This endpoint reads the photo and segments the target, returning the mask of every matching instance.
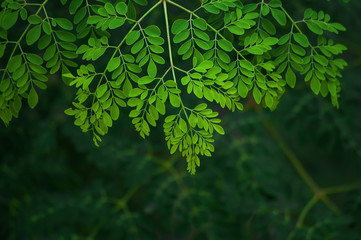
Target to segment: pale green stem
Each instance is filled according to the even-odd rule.
[[[170,66],[172,70],[172,74],[175,82],[177,83],[175,71],[174,66],[172,52],[171,41],[170,32],[169,28],[170,29],[168,17],[167,6],[166,1],[163,1],[163,5],[164,9],[165,19],[167,35],[168,47],[170,62]]]
[[[168,16],[167,5],[167,1],[164,0],[163,3],[165,19],[167,36],[168,49],[169,53],[170,69],[171,67],[174,82],[176,83],[176,87],[178,90],[178,87],[176,77],[175,68],[173,60],[172,49],[170,32],[170,28]],[[179,99],[180,97],[180,103],[181,101],[182,108],[185,114],[187,119],[188,119],[188,116],[185,110],[185,107],[181,98],[179,94],[178,95]]]

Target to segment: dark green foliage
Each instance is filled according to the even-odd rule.
[[[15,120],[15,129],[1,129],[0,136],[2,157],[0,186],[1,198],[0,235],[3,239],[119,239],[285,239],[293,231],[293,239],[340,239],[356,239],[360,238],[361,191],[357,190],[332,196],[343,212],[339,217],[319,202],[313,207],[306,217],[302,227],[295,227],[301,210],[313,196],[288,162],[279,147],[261,124],[265,118],[280,127],[285,125],[283,134],[315,176],[325,187],[359,180],[360,161],[355,152],[335,129],[335,123],[329,120],[329,115],[346,122],[341,124],[342,130],[349,126],[354,130],[345,138],[359,140],[360,125],[349,114],[359,108],[352,105],[345,107],[343,113],[337,112],[327,103],[301,89],[292,94],[285,95],[285,103],[280,105],[278,110],[270,115],[248,111],[223,118],[228,125],[230,134],[218,138],[215,144],[218,150],[214,155],[214,159],[202,165],[201,170],[194,177],[186,173],[179,154],[169,157],[164,144],[160,144],[162,137],[162,128],[157,128],[147,141],[139,143],[139,139],[127,125],[126,113],[121,113],[119,122],[104,140],[104,146],[99,149],[89,144],[89,138],[77,131],[75,125],[58,112],[67,102],[49,99],[48,104],[41,103],[37,111],[27,112],[21,123]],[[288,112],[290,105],[305,106],[301,112]],[[344,90],[361,90],[361,85],[355,82]],[[341,99],[342,106],[346,103],[343,99],[354,100],[360,96],[351,94]],[[53,94],[62,95],[57,86],[52,85],[49,90]],[[44,119],[39,111],[50,111]],[[306,97],[302,103],[298,101],[304,93]],[[353,79],[351,74],[345,79]]]
[[[108,49],[99,60],[93,60],[91,50],[101,53],[103,46],[116,46],[127,34],[114,28],[130,26],[131,20],[109,15],[109,28],[103,30],[85,23],[82,1],[68,1],[66,7],[74,17],[72,31],[68,22],[61,20],[54,28],[66,32],[70,31],[77,37],[76,44],[87,51],[78,54],[85,60],[63,58],[78,63],[79,68],[61,64],[59,70],[66,84],[72,83],[77,69],[90,75],[107,69],[109,80],[120,66],[127,70],[124,81],[132,82],[131,97],[120,98],[103,113],[102,118],[112,121],[112,131],[102,138],[102,146],[97,148],[91,144],[91,136],[82,133],[64,113],[71,114],[78,109],[68,109],[76,93],[83,86],[66,87],[59,75],[45,74],[47,90],[41,92],[35,82],[30,104],[36,109],[23,107],[19,117],[12,119],[11,128],[0,127],[0,239],[20,240],[27,239],[68,239],[87,240],[144,239],[175,240],[236,239],[339,240],[360,239],[361,235],[361,162],[360,60],[361,52],[359,46],[361,40],[359,16],[361,3],[355,0],[345,5],[342,0],[320,1],[299,1],[284,1],[284,8],[296,19],[302,19],[306,8],[322,9],[351,30],[337,35],[324,31],[324,35],[344,44],[351,50],[342,56],[350,63],[343,73],[342,90],[338,110],[326,99],[317,96],[310,89],[313,77],[322,77],[316,68],[312,72],[312,77],[305,85],[303,81],[306,76],[299,73],[291,54],[305,58],[310,52],[305,38],[296,31],[285,43],[292,50],[283,52],[282,45],[255,44],[254,52],[246,57],[252,63],[274,51],[280,51],[278,68],[283,64],[284,90],[295,84],[294,89],[284,92],[276,110],[271,112],[260,107],[271,105],[272,100],[260,86],[255,98],[261,97],[261,104],[255,103],[253,89],[248,89],[248,83],[243,81],[247,69],[253,69],[246,61],[242,61],[241,75],[236,75],[236,86],[226,103],[212,101],[205,89],[224,90],[228,83],[199,86],[199,82],[213,81],[207,72],[229,59],[228,67],[237,58],[230,46],[230,33],[225,34],[225,39],[217,39],[217,52],[224,52],[193,67],[193,61],[177,54],[180,46],[191,38],[191,27],[194,34],[191,49],[201,49],[196,41],[214,37],[208,27],[205,32],[203,20],[190,24],[188,13],[167,3],[174,62],[179,69],[187,69],[188,75],[177,71],[177,86],[181,91],[179,99],[170,68],[163,6],[159,5],[143,22],[144,35],[140,34],[135,42],[130,38],[124,42],[125,60],[110,60],[113,49]],[[193,132],[184,132],[185,128],[198,128],[199,122],[219,126],[220,119],[227,135],[207,138],[214,147],[211,160],[200,157],[202,163],[196,175],[186,173],[181,153],[174,148],[171,156],[169,151],[179,138],[165,138],[172,134],[174,125],[178,125],[180,133],[186,136]],[[260,23],[262,30],[264,25],[278,39],[288,34],[292,23],[286,18],[286,25],[281,27],[284,22],[279,12],[270,10]],[[20,65],[26,61],[36,65],[43,61],[42,65],[49,72],[52,67],[47,67],[53,48],[38,49],[38,43],[27,46],[25,34],[22,48],[27,55]],[[145,92],[158,95],[148,89],[159,82],[172,93],[165,102],[156,97],[151,104],[137,108],[137,102]],[[137,43],[146,46],[152,40],[154,47],[144,54],[150,57],[157,55],[164,59],[164,64],[154,61],[157,71],[147,61],[139,74],[136,59],[142,50],[134,47]],[[94,76],[88,86],[91,96],[82,104],[90,107],[92,95],[102,98],[112,87],[100,82],[98,89],[99,76]],[[154,2],[132,1],[126,3],[128,18],[139,19]],[[73,19],[67,11],[55,11],[62,8],[64,1],[50,1],[45,5],[50,16],[59,19]],[[135,126],[139,132],[149,136],[144,141],[130,125],[140,111],[146,117],[142,120],[150,125],[149,129]],[[19,21],[7,32],[9,39],[15,39],[28,26]],[[309,43],[316,44],[318,40],[304,21],[299,27],[306,34]],[[319,195],[299,173],[302,166],[316,184]],[[11,53],[8,43],[0,65],[5,66]],[[195,1],[177,1],[189,9],[198,8]],[[32,87],[26,93],[9,102],[21,101],[25,105]],[[115,14],[123,15],[125,6],[113,3]],[[96,5],[113,12],[109,3],[90,1]],[[36,13],[39,5],[26,6],[29,15]],[[231,113],[228,108],[236,107],[241,102],[245,109]],[[187,107],[188,120],[182,112],[180,98]],[[218,80],[229,74],[221,67]],[[32,70],[30,74],[34,81],[41,75]],[[321,66],[325,59],[321,57],[313,63]],[[136,83],[131,79],[132,73],[140,77]],[[93,33],[99,41],[87,41]],[[152,127],[153,120],[147,114],[155,115],[156,126]],[[213,127],[217,133],[223,134],[223,128]],[[318,49],[331,61],[324,52],[328,45]],[[282,57],[290,55],[291,62],[287,63]],[[205,7],[210,11],[224,11],[217,8]],[[215,20],[212,26],[216,27],[223,22]],[[203,17],[208,20],[213,14],[207,13]],[[303,57],[300,48],[308,49]],[[11,77],[23,72],[12,71]],[[268,50],[262,55],[256,55],[261,50]],[[105,33],[109,42],[101,38]],[[312,89],[317,90],[317,80]],[[54,44],[53,37],[48,47]],[[322,79],[319,94],[322,94]],[[271,38],[265,42],[273,44]],[[47,50],[49,57],[43,57]]]

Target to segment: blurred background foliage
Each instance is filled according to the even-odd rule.
[[[240,239],[361,239],[361,94],[361,40],[360,1],[331,0],[327,1],[300,0],[296,1],[284,1],[285,7],[295,16],[302,16],[304,10],[309,7],[329,13],[334,20],[345,25],[348,31],[340,35],[337,40],[349,48],[345,56],[349,63],[342,81],[343,90],[339,110],[333,108],[328,100],[314,95],[302,83],[285,95],[276,111],[259,110],[250,103],[245,111],[232,113],[220,109],[227,134],[216,139],[214,158],[203,159],[201,167],[195,176],[191,176],[185,171],[186,163],[180,155],[171,156],[167,150],[161,126],[153,129],[149,138],[142,140],[132,127],[128,109],[123,111],[120,118],[105,138],[100,148],[94,147],[90,135],[83,134],[63,112],[71,103],[74,94],[73,89],[65,86],[58,77],[54,76],[49,80],[49,89],[41,93],[39,106],[34,110],[22,110],[19,119],[14,120],[9,128],[0,127],[0,239],[88,240],[139,239],[189,240],[213,239],[217,240]]]

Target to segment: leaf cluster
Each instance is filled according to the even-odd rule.
[[[213,151],[214,133],[224,134],[216,107],[226,108],[232,111],[244,109],[244,103],[252,102],[274,111],[287,88],[293,88],[302,81],[317,95],[330,96],[333,105],[337,107],[341,89],[339,80],[346,62],[338,56],[347,48],[325,37],[331,34],[337,34],[345,29],[341,24],[331,22],[330,16],[322,11],[306,10],[302,19],[295,21],[284,8],[280,0],[264,1],[249,3],[237,0],[202,0],[197,9],[189,9],[184,5],[171,0],[149,3],[145,0],[90,1],[86,0],[61,0],[60,5],[71,17],[52,17],[47,8],[48,0],[32,3],[19,0],[7,0],[1,3],[0,22],[0,57],[6,61],[0,69],[1,77],[0,88],[0,118],[8,125],[13,116],[17,118],[24,98],[32,109],[38,104],[38,89],[46,89],[49,74],[60,73],[65,83],[77,89],[72,108],[67,109],[65,113],[75,117],[75,124],[85,132],[91,132],[96,146],[118,118],[123,107],[133,108],[129,115],[136,129],[144,139],[150,133],[151,127],[157,126],[161,116],[165,115],[163,127],[168,148],[173,153],[178,150],[186,157],[189,172],[194,174],[200,163],[199,155],[211,156]],[[21,23],[26,25],[15,41],[9,32]],[[164,19],[154,24],[148,22],[158,9],[162,11]],[[185,17],[170,18],[176,9],[181,10]],[[88,63],[78,65],[78,57]]]

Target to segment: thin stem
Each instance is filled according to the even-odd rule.
[[[258,22],[256,32],[257,30],[257,34],[259,34],[261,21],[262,17],[262,11],[264,3],[264,0],[261,1],[263,2],[259,3],[261,5],[260,8]]]
[[[165,0],[163,2],[164,11],[166,26],[167,35],[168,47],[170,62],[171,67],[172,71],[173,78],[176,84],[176,88],[178,89],[176,77],[175,70],[176,67],[174,66],[173,59],[171,43],[170,29],[168,17],[167,5],[167,1]],[[179,97],[182,109],[188,122],[190,122],[189,119],[188,115],[186,110],[189,109],[185,107],[183,102],[181,98],[179,93],[178,92],[178,97]],[[198,134],[197,131],[195,131],[191,125],[188,126],[190,127],[186,134],[183,135],[183,138],[187,136],[188,132],[192,133],[191,134],[191,139],[193,139],[194,135],[194,133]],[[191,145],[192,151],[191,161],[194,161],[194,151],[195,153],[194,147],[195,149],[194,144]],[[170,3],[172,2],[170,1],[169,1]],[[178,70],[180,69],[178,68],[177,68]]]
[[[172,71],[172,74],[174,82],[177,84],[177,80],[176,79],[175,68],[173,60],[172,49],[170,32],[170,28],[168,16],[167,5],[167,1],[163,1],[163,5],[165,18],[166,28],[167,35],[167,39],[169,55],[170,67]],[[185,108],[182,99],[181,99],[179,94],[178,94],[181,104],[187,119],[188,119],[188,116],[185,110]],[[178,87],[176,84],[176,88],[178,88]]]
[[[297,229],[298,228],[301,228],[303,225],[303,223],[308,213],[314,205],[318,202],[319,199],[315,194],[312,198],[306,205],[301,212],[296,224]],[[289,234],[286,240],[292,240],[294,236],[295,230],[294,228]]]
[[[297,229],[298,228],[302,227],[304,221],[308,213],[314,205],[318,202],[319,198],[315,195],[306,205],[302,211],[301,212],[296,224]]]
[[[170,32],[169,28],[170,29],[168,17],[167,6],[166,1],[163,1],[163,5],[164,9],[165,19],[167,35],[168,47],[171,69],[172,69],[172,74],[175,82],[177,83],[175,71],[174,66],[172,52],[171,41]]]
[[[283,12],[284,12],[287,17],[292,23],[300,33],[303,33],[301,29],[299,28],[297,24],[293,19],[283,7],[282,6],[280,7]]]
[[[355,184],[351,185],[346,185],[334,187],[326,188],[323,189],[324,193],[329,195],[330,194],[334,194],[346,192],[350,191],[359,190],[361,189],[361,184]]]

